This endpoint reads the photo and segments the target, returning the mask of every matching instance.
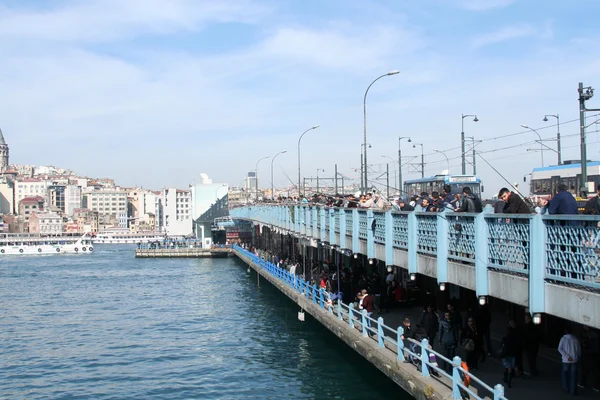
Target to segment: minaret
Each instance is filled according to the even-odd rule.
[[[9,148],[0,129],[0,173],[4,173],[8,169],[9,161]]]

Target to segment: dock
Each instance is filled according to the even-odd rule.
[[[197,246],[153,246],[141,245],[135,251],[135,257],[138,258],[225,258],[230,256],[233,254],[231,247],[227,246],[219,247],[215,246],[208,248]]]

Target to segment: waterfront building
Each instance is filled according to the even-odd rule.
[[[54,207],[62,212],[66,216],[72,217],[75,210],[81,208],[81,187],[74,185],[51,185],[48,189],[49,206]]]
[[[4,232],[13,233],[23,233],[27,232],[25,222],[24,216],[12,214],[3,216],[4,224]]]
[[[189,190],[184,190],[173,188],[168,188],[163,190],[163,223],[164,231],[170,236],[184,236],[192,233],[192,192]]]
[[[4,173],[8,169],[9,165],[9,147],[4,138],[2,131],[0,129],[0,173]]]
[[[0,176],[0,214],[10,214],[15,212],[14,205],[14,184],[13,180],[6,176]]]
[[[111,215],[115,218],[122,213],[127,213],[127,191],[117,188],[112,189],[97,190],[88,191],[82,195],[82,207],[93,211],[97,211],[101,219],[109,222]],[[86,188],[89,190],[90,187]]]
[[[30,218],[33,214],[33,213],[44,210],[45,199],[39,195],[34,197],[28,197],[20,200],[18,204],[18,214],[24,218],[24,231],[27,232]]]
[[[47,205],[49,203],[48,194],[48,189],[52,184],[52,182],[38,178],[18,178],[15,182],[15,191],[14,198],[15,204],[19,204],[22,199],[32,197],[42,197]]]
[[[73,220],[76,221],[78,228],[77,228],[79,233],[92,232],[99,232],[99,216],[98,212],[83,208],[74,210]]]
[[[130,190],[128,194],[128,214],[130,218],[129,228],[131,232],[150,231],[155,231],[159,230],[159,226],[156,225],[158,212],[162,205],[161,192],[156,193],[156,192],[139,188],[135,188]]]
[[[56,213],[48,211],[40,211],[32,213],[29,219],[29,233],[36,233],[54,235],[60,235],[63,231],[63,220],[61,216]]]

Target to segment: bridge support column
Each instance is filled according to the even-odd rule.
[[[300,211],[298,206],[294,206],[294,229],[293,229],[295,233],[299,233],[300,231]]]
[[[448,280],[448,226],[447,213],[444,211],[437,214],[437,279],[438,283],[446,283]]]
[[[369,209],[367,211],[367,256],[370,260],[375,258],[374,243],[374,215],[373,210]]]
[[[417,218],[414,212],[410,212],[407,216],[408,233],[407,231],[408,239],[407,247],[408,249],[408,270],[409,274],[417,274],[418,270],[418,259],[417,255],[418,243],[418,223]]]
[[[545,313],[545,285],[546,251],[545,246],[546,228],[541,215],[537,214],[531,219],[530,226],[530,256],[529,277],[528,281],[529,285],[529,309],[530,313]]]
[[[321,242],[325,241],[325,235],[326,233],[325,228],[326,218],[325,209],[321,207],[318,212],[319,212],[320,226],[319,233],[319,237],[318,237]]]
[[[317,228],[318,216],[318,210],[316,206],[312,206],[312,233],[311,235],[313,239],[315,239],[319,238],[319,233]]]
[[[344,209],[338,209],[335,211],[339,213],[339,231],[340,229],[339,238],[339,243],[337,243],[340,248],[340,250],[346,248],[346,239],[345,235],[346,229],[346,217]]]
[[[393,265],[395,264],[393,258],[393,218],[391,210],[385,213],[385,262],[386,266]]]
[[[488,296],[489,292],[488,261],[489,259],[489,235],[487,221],[485,218],[485,214],[493,213],[493,208],[485,206],[483,212],[476,216],[475,221],[475,273],[476,293],[477,297],[484,296]]]
[[[328,209],[329,215],[328,213],[329,218],[329,222],[328,226],[329,228],[328,241],[330,245],[334,245],[336,244],[335,237],[335,211],[333,208],[329,208],[331,209]]]
[[[355,254],[360,252],[359,241],[359,216],[358,209],[355,208],[351,210],[353,215],[352,218],[352,250]]]

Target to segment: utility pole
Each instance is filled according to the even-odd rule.
[[[593,87],[583,87],[583,83],[579,82],[578,88],[580,112],[580,141],[581,163],[581,187],[580,191],[583,190],[587,193],[587,149],[585,128],[586,130],[585,121],[585,111],[600,111],[600,109],[587,109],[585,106],[585,101],[591,99],[593,96]]]
[[[338,178],[337,165],[336,163],[334,167],[335,175],[335,179],[334,183],[335,189],[335,194],[338,194]]]
[[[363,167],[364,162],[363,158],[363,154],[361,152],[361,180],[362,192],[363,194],[366,193],[366,186],[364,183],[364,165]]]
[[[473,136],[472,141],[472,157],[473,171],[473,175],[476,175],[476,155],[475,144],[475,140]]]
[[[387,200],[389,200],[390,196],[390,187],[389,176],[390,178],[389,169],[389,163],[387,163],[386,166],[386,174],[387,180],[386,184],[387,190]]]

